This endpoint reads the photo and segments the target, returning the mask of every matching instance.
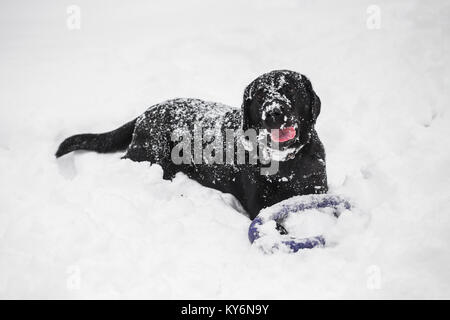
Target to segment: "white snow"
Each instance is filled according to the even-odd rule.
[[[107,1],[73,1],[81,10],[81,30],[69,30],[66,25],[68,3],[59,1],[2,0],[0,10],[0,298],[239,298],[268,299],[295,298],[450,298],[450,173],[449,122],[450,6],[448,1],[379,0],[317,1],[230,0],[211,3],[197,0]],[[308,75],[323,104],[316,129],[326,149],[330,192],[351,196],[361,211],[339,217],[328,247],[291,254],[280,252],[268,256],[251,246],[247,238],[248,218],[238,212],[236,202],[229,196],[203,187],[181,175],[171,182],[163,180],[161,167],[120,159],[121,153],[104,155],[79,152],[57,160],[52,156],[61,140],[74,133],[110,131],[144,112],[149,106],[174,97],[194,97],[240,107],[244,87],[258,75],[274,69],[292,69]],[[367,8],[375,3],[381,10],[380,29],[367,29]]]
[[[295,215],[291,215],[286,219],[285,223],[286,229],[288,233],[298,238],[303,238],[326,234],[333,230],[333,228],[337,222],[336,218],[333,217],[332,211],[328,212],[330,208],[327,209],[312,209],[306,210],[303,214]]]

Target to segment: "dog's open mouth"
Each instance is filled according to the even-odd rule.
[[[271,137],[272,141],[280,143],[288,141],[294,139],[296,135],[296,129],[293,127],[287,127],[287,128],[271,130]]]

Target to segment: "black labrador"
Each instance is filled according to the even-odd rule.
[[[152,106],[141,116],[113,131],[99,134],[81,134],[70,137],[63,141],[56,153],[56,158],[76,150],[90,150],[102,153],[126,150],[124,157],[136,161],[148,161],[162,166],[165,180],[173,178],[177,172],[182,172],[203,185],[234,195],[248,213],[251,219],[255,218],[261,209],[296,195],[314,194],[327,192],[327,180],[324,148],[314,128],[321,106],[320,100],[307,77],[296,72],[285,70],[277,70],[262,75],[249,84],[245,90],[243,102],[241,110],[216,103],[193,99],[174,99]],[[244,155],[239,162],[238,155]],[[263,171],[264,168],[276,169]]]

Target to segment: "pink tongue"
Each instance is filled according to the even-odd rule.
[[[272,130],[271,133],[271,139],[276,142],[284,142],[290,140],[294,138],[296,134],[296,131],[294,127],[289,127],[284,129]]]

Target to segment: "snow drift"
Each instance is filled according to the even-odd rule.
[[[211,3],[204,1],[77,1],[81,15],[81,30],[68,30],[66,5],[58,1],[2,1],[0,8],[0,298],[250,298],[254,299],[309,298],[450,298],[449,243],[450,214],[449,83],[450,49],[450,6],[447,1],[376,1],[381,14],[380,29],[367,28],[368,1],[226,1]],[[148,106],[175,97],[196,97],[239,107],[245,85],[264,72],[280,68],[296,70],[309,76],[323,104],[316,128],[326,150],[330,192],[351,196],[359,204],[360,213],[340,218],[333,229],[333,246],[290,254],[265,255],[249,244],[247,237],[248,219],[230,196],[203,187],[181,175],[172,181],[163,181],[161,167],[119,159],[121,154],[101,155],[81,152],[56,160],[53,155],[62,138],[78,132],[105,132],[141,114]]]

